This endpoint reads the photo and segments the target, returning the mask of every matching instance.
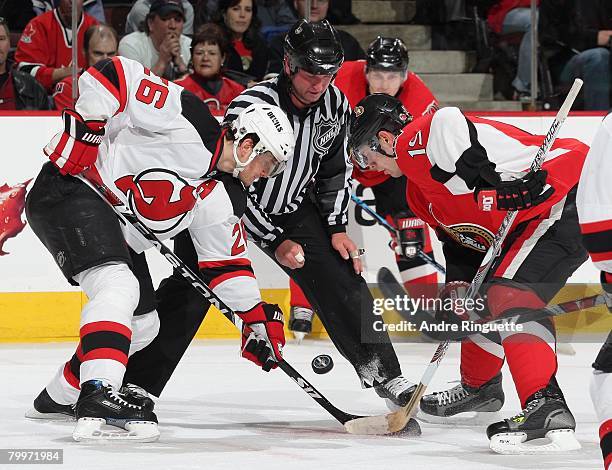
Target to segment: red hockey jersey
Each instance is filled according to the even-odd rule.
[[[245,87],[234,81],[222,76],[222,86],[218,93],[214,94],[209,93],[201,84],[200,79],[194,74],[189,75],[174,82],[190,91],[207,103],[211,112],[215,115],[223,116],[230,102],[243,91],[245,90]]]
[[[402,171],[408,178],[407,197],[409,205],[415,214],[435,229],[440,229],[461,245],[482,252],[486,251],[506,214],[506,211],[481,211],[474,199],[473,192],[465,182],[476,181],[481,164],[487,160],[496,164],[496,171],[502,174],[504,180],[521,175],[528,170],[545,136],[534,135],[507,124],[476,117],[466,118],[458,108],[448,107],[440,110],[434,114],[416,119],[404,129],[396,144],[397,161]],[[547,201],[530,209],[519,212],[515,220],[515,226],[523,221],[542,216],[546,217],[552,206],[563,200],[568,192],[577,185],[588,148],[584,143],[572,138],[557,138],[542,167],[548,171],[547,183],[555,188],[555,192]]]
[[[406,108],[415,118],[424,115],[435,112],[438,108],[438,102],[432,93],[421,79],[414,72],[409,72],[396,98],[400,100]],[[344,62],[335,79],[335,84],[347,97],[352,108],[368,94],[368,86],[365,75],[366,60]],[[366,187],[370,187],[386,181],[389,177],[382,172],[372,171],[363,171],[354,167],[353,177]]]
[[[63,24],[56,8],[34,18],[27,24],[18,43],[15,55],[15,59],[20,70],[29,73],[39,81],[50,93],[53,89],[52,69],[69,66],[72,61],[72,34],[70,29]],[[78,28],[78,44],[83,44],[85,31],[91,26],[98,23],[96,19],[83,13]],[[81,45],[78,55],[78,64],[81,69],[87,65],[85,53]]]

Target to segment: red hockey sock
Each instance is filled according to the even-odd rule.
[[[604,469],[609,470],[611,466],[612,460],[612,419],[609,419],[601,424],[599,430],[600,444],[604,461]]]
[[[462,383],[472,387],[480,387],[494,377],[500,372],[504,359],[493,353],[482,348],[485,347],[488,349],[498,349],[500,354],[502,350],[501,346],[491,342],[486,344],[479,345],[468,339],[462,342],[461,347],[461,375]]]
[[[508,363],[522,406],[524,407],[527,398],[539,390],[547,386],[552,376],[556,373],[557,365],[557,361],[556,354],[546,342],[536,336],[528,334],[514,334],[503,343]]]
[[[290,305],[295,306],[304,307],[313,310],[313,308],[300,287],[290,277]]]

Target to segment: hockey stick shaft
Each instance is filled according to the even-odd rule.
[[[129,207],[124,204],[104,183],[95,169],[88,169],[78,177],[99,193],[125,222],[130,224],[167,259],[173,268],[177,269],[186,280],[208,301],[214,306],[242,332],[242,319],[228,306],[170,249],[156,236],[154,232],[141,222]],[[333,405],[313,386],[285,360],[278,363],[278,367],[295,382],[308,395],[343,425],[349,421],[360,417],[343,412]]]
[[[352,200],[359,206],[376,220],[380,224],[389,231],[391,235],[397,238],[397,229],[387,222],[381,215],[376,212],[371,208],[361,199],[355,195],[351,195]],[[417,249],[417,255],[426,262],[431,265],[436,269],[443,274],[445,274],[445,268],[428,255],[421,249]]]
[[[418,404],[445,355],[449,345],[449,341],[443,341],[437,348],[419,383],[408,404],[398,411],[387,416],[390,432],[396,432],[403,428],[416,411]],[[498,231],[481,264],[467,293],[466,298],[474,298],[492,265],[517,215],[517,211],[510,211],[503,220]],[[550,149],[559,132],[582,85],[582,81],[576,78],[569,93],[557,114],[537,153],[531,165],[531,170],[536,170],[541,167],[546,154]]]

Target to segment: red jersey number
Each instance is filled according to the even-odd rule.
[[[246,249],[246,231],[244,227],[242,222],[240,222],[235,224],[232,232],[232,236],[235,237],[233,245],[231,251],[231,256],[236,256],[243,253]]]
[[[152,104],[155,100],[154,107],[160,109],[165,105],[169,92],[168,88],[165,86],[151,81],[147,79],[143,79],[140,84],[136,93],[136,99],[148,105]]]

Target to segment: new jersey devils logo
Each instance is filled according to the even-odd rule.
[[[127,197],[130,208],[154,233],[165,233],[174,229],[180,224],[195,205],[197,197],[204,198],[212,189],[217,181],[209,180],[196,187],[190,185],[187,181],[171,170],[155,168],[146,170],[137,175],[126,175],[115,181],[117,188]]]

